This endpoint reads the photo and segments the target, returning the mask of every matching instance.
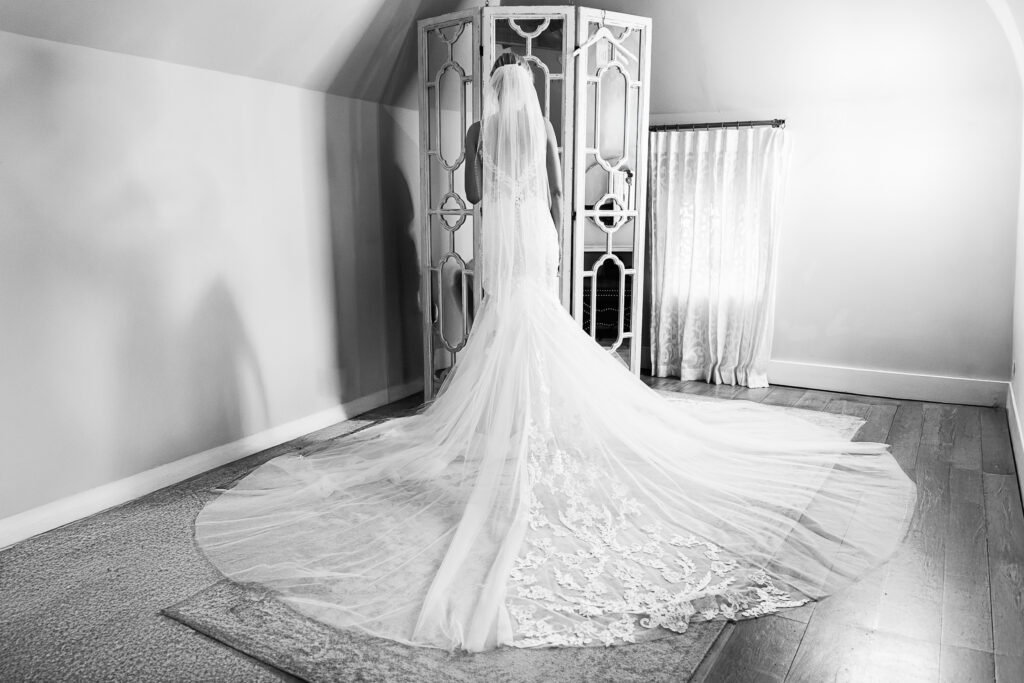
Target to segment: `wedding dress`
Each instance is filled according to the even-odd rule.
[[[545,159],[546,129],[528,72],[515,64],[498,68],[492,76],[480,132],[484,174],[482,272],[485,295],[466,346],[435,399],[417,414],[372,426],[316,452],[280,456],[259,467],[205,507],[196,520],[196,542],[221,573],[236,581],[267,585],[292,608],[332,625],[421,646],[481,651],[500,646],[571,646],[617,644],[684,631],[692,621],[754,617],[823,597],[852,581],[892,554],[906,532],[916,497],[915,487],[882,444],[851,443],[835,429],[749,402],[673,403],[648,387],[580,329],[562,307],[557,294],[558,243],[549,214]]]

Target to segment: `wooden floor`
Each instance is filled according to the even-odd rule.
[[[756,390],[666,379],[644,378],[652,387],[860,416],[867,421],[855,440],[886,442],[905,471],[917,482],[919,498],[912,527],[900,551],[892,560],[849,588],[824,600],[775,615],[728,625],[693,677],[694,682],[747,681],[879,681],[1024,682],[1024,525],[1005,412],[1001,409],[895,400],[780,387]]]

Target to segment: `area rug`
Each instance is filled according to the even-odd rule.
[[[273,592],[263,586],[223,580],[166,609],[162,613],[209,637],[277,669],[307,681],[358,681],[417,682],[446,681],[531,682],[590,681],[643,682],[688,680],[725,626],[724,622],[696,623],[685,633],[634,644],[611,647],[523,649],[503,648],[491,652],[474,654],[415,647],[334,628],[303,615],[274,598]],[[750,406],[751,410],[771,409],[786,412],[852,438],[864,421],[859,418],[788,407]],[[729,401],[735,409],[741,401],[659,390],[670,401],[706,407]],[[343,429],[337,434],[317,433],[312,441],[321,444],[352,431]]]
[[[509,648],[474,654],[413,647],[331,627],[302,615],[274,598],[266,587],[223,580],[183,601],[161,612],[201,633],[284,672],[309,682],[346,681],[428,682],[439,681],[470,682],[534,682],[611,681],[622,682],[687,681],[724,627],[723,621],[694,624],[687,632],[636,644],[607,647],[523,649]]]

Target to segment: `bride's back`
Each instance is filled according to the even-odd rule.
[[[508,283],[529,280],[548,288],[554,287],[558,260],[558,246],[550,216],[546,164],[548,125],[541,111],[529,68],[518,61],[510,61],[494,68],[487,88],[480,134],[480,152],[483,162],[483,228],[482,232],[483,284],[488,294],[498,292]]]

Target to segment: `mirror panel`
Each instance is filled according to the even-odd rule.
[[[479,103],[474,101],[479,23],[475,12],[464,12],[461,17],[450,18],[420,30],[421,73],[425,76],[420,118],[427,148],[421,185],[425,222],[421,252],[425,261],[421,292],[429,297],[424,303],[424,375],[426,396],[433,395],[466,342],[471,325],[476,293],[472,268],[474,252],[475,209],[465,196],[465,160],[464,139],[467,128],[477,116]]]
[[[643,146],[647,138],[646,76],[647,72],[646,20],[610,12],[580,8],[577,43],[587,47],[580,59],[580,90],[577,97],[577,119],[582,129],[576,131],[576,166],[587,170],[577,178],[574,207],[576,213],[575,256],[583,265],[574,275],[574,315],[595,339],[625,360],[634,372],[640,371],[639,342],[633,335],[639,326],[639,298],[633,289],[642,285],[642,279],[644,192],[639,188],[645,176],[646,155]]]

